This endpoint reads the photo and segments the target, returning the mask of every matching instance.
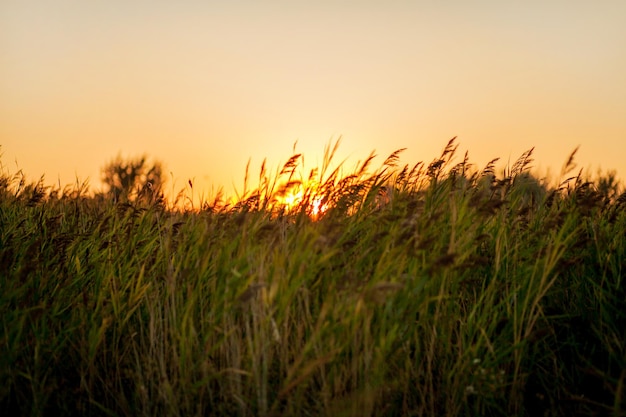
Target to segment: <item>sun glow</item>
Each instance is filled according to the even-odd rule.
[[[282,202],[282,205],[286,206],[288,209],[292,209],[298,206],[299,206],[302,201],[304,194],[304,190],[300,190],[296,192],[291,192],[287,194],[284,198]]]
[[[284,213],[293,213],[303,211],[315,221],[328,210],[328,205],[325,201],[325,197],[318,193],[316,184],[308,184],[304,186],[299,183],[283,195],[277,195],[276,200],[275,207]]]
[[[324,213],[327,209],[327,205],[323,203],[323,199],[321,197],[317,197],[315,198],[314,198],[311,204],[312,212],[311,210],[311,215],[315,218]]]

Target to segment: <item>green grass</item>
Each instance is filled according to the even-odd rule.
[[[589,180],[580,173],[571,177],[573,153],[555,186],[530,175],[531,150],[499,174],[492,163],[481,169],[454,159],[456,144],[452,140],[440,156],[429,164],[398,166],[398,151],[373,171],[370,158],[346,175],[329,168],[337,147],[326,149],[325,165],[307,175],[300,174],[301,156],[295,155],[272,176],[262,167],[257,187],[243,190],[236,204],[228,205],[218,198],[191,212],[159,199],[138,198],[123,202],[91,195],[84,184],[55,190],[40,182],[27,185],[22,172],[0,174],[0,407],[7,415],[342,416],[518,416],[625,415],[626,335],[626,196],[611,176]],[[284,208],[276,201],[296,188],[304,192],[301,204]],[[329,208],[314,221],[311,202],[318,197]]]

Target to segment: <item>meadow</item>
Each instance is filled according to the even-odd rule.
[[[330,169],[338,145],[328,145],[323,166],[302,174],[297,153],[273,174],[263,166],[251,189],[242,189],[236,202],[227,202],[219,195],[192,208],[181,191],[179,204],[170,203],[153,190],[137,190],[123,198],[92,195],[84,183],[59,189],[40,182],[28,183],[23,173],[0,172],[0,407],[4,415],[207,416],[521,416],[626,415],[626,283],[626,193],[613,175],[589,177],[574,165],[575,152],[565,158],[560,177],[545,181],[532,175],[532,149],[513,164],[497,171],[495,160],[480,168],[456,153],[457,145],[453,139],[432,162],[400,165],[398,150],[376,168],[370,157],[344,175],[342,168]]]

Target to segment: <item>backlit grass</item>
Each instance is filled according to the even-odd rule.
[[[250,178],[234,204],[218,198],[187,211],[158,198],[137,198],[124,201],[92,196],[84,184],[57,190],[40,182],[27,185],[22,173],[1,172],[0,194],[0,407],[8,415],[353,416],[626,415],[623,399],[626,374],[626,195],[611,175],[591,180],[573,170],[573,153],[552,185],[529,174],[532,150],[503,171],[471,165],[467,157],[458,159],[454,139],[432,163],[401,166],[398,151],[374,169],[371,157],[347,174],[329,168],[337,147],[328,146],[323,167],[301,174],[301,156],[295,155],[274,175],[262,168],[254,187]]]

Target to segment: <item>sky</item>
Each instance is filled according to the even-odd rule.
[[[290,158],[295,141],[309,169],[320,163],[325,145],[341,137],[339,159],[364,160],[375,149],[380,163],[392,152],[403,147],[402,163],[434,160],[452,136],[458,138],[460,158],[465,151],[479,168],[495,157],[512,164],[524,151],[534,147],[535,168],[557,174],[571,152],[580,145],[576,161],[590,172],[616,170],[620,178],[626,178],[626,0],[433,1],[267,1],[27,0],[3,0],[0,4],[0,153],[4,171],[22,170],[34,180],[44,174],[46,183],[65,185],[88,179],[92,189],[101,189],[101,168],[116,156],[131,157],[145,154],[164,163],[171,190],[182,189],[190,179],[209,196],[222,186],[227,194],[241,189],[248,159],[254,173],[265,157],[273,169]]]

